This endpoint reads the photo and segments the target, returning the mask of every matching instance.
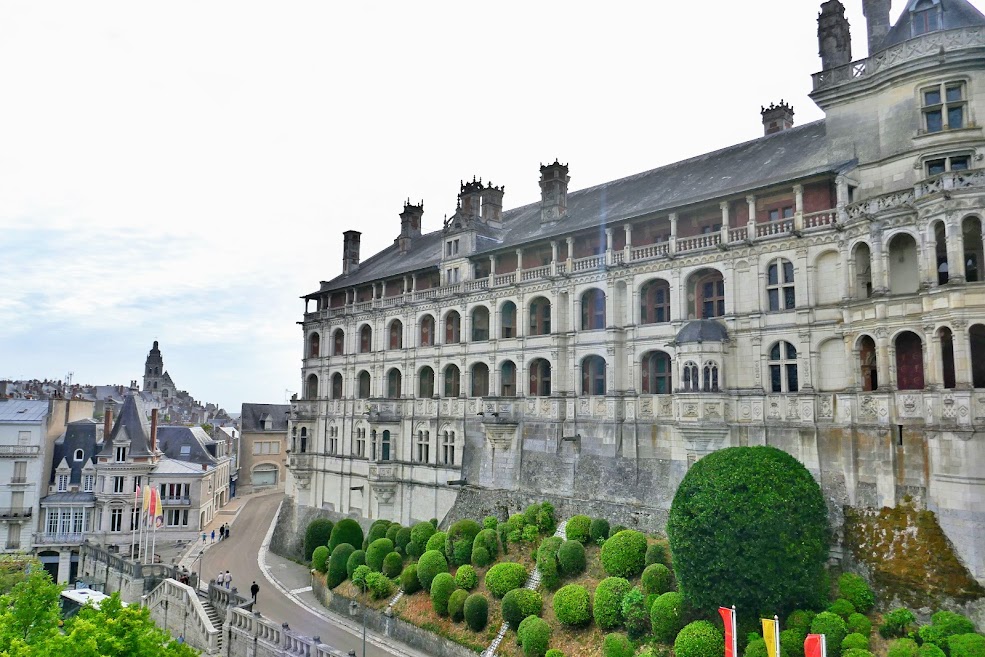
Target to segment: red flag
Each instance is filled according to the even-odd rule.
[[[825,635],[821,634],[809,634],[806,638],[804,643],[805,657],[826,657],[826,646]]]
[[[719,613],[724,621],[725,637],[725,657],[738,657],[736,629],[736,617],[734,608],[719,607]]]

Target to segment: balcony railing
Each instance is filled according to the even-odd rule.
[[[0,445],[0,457],[20,457],[39,456],[41,447],[38,445]]]
[[[34,544],[81,544],[85,537],[85,533],[52,533],[42,532],[33,534]]]
[[[190,498],[186,497],[162,497],[161,501],[163,505],[176,506],[187,506],[191,504]]]
[[[33,509],[28,507],[0,507],[0,519],[6,519],[29,518],[33,516]]]

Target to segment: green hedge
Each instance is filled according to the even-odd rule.
[[[482,525],[484,529],[490,529],[495,530],[499,522],[498,517],[490,515],[483,518]]]
[[[451,565],[462,565],[470,562],[473,544],[476,537],[482,529],[479,524],[470,519],[465,519],[455,522],[449,529],[445,543],[445,555]]]
[[[590,537],[592,542],[600,546],[607,540],[609,533],[610,525],[607,519],[601,518],[596,518],[592,520],[590,527]]]
[[[311,557],[312,567],[319,572],[323,574],[326,570],[326,566],[330,555],[329,549],[323,545],[314,549]]]
[[[418,576],[417,569],[417,564],[410,564],[405,567],[400,576],[400,585],[405,594],[412,594],[422,589]]]
[[[806,638],[806,633],[802,633],[799,629],[793,629],[789,628],[781,631],[780,636],[781,651],[785,657],[804,657],[804,642]]]
[[[501,607],[503,618],[513,629],[517,629],[521,621],[531,615],[539,617],[543,610],[543,601],[541,595],[535,591],[523,588],[510,590],[503,598]]]
[[[948,638],[949,653],[951,657],[985,657],[985,636],[973,633],[965,633],[953,635]]]
[[[474,569],[471,565],[466,564],[459,567],[455,574],[455,580],[457,585],[461,588],[467,591],[474,589],[478,582],[478,577]]]
[[[402,572],[403,566],[403,559],[398,552],[394,551],[387,554],[383,561],[382,572],[384,575],[390,578],[397,577]]]
[[[514,562],[502,562],[490,567],[485,576],[485,585],[495,597],[501,598],[509,591],[523,586],[528,577],[527,569],[522,565]]]
[[[541,543],[537,551],[536,560],[537,569],[540,574],[543,586],[549,590],[554,590],[558,588],[561,582],[560,571],[558,560],[558,552],[563,543],[562,538],[555,536],[551,536],[544,539]]]
[[[591,518],[586,515],[575,515],[569,518],[565,526],[565,533],[568,540],[578,541],[583,544],[591,540]]]
[[[682,628],[674,642],[674,649],[675,657],[720,657],[724,652],[724,636],[711,622],[701,620],[693,622]]]
[[[425,552],[433,550],[436,550],[443,553],[446,539],[447,539],[447,534],[442,531],[436,531],[430,536],[425,545]]]
[[[464,605],[469,595],[468,591],[461,589],[456,589],[451,595],[448,602],[448,616],[455,622],[461,622],[464,618]]]
[[[361,565],[366,565],[366,553],[362,550],[356,550],[347,558],[346,569],[347,577],[351,579],[356,568]]]
[[[917,657],[919,646],[915,641],[909,638],[901,638],[895,640],[890,643],[887,653],[887,657]]]
[[[347,568],[347,563],[349,558],[356,549],[348,542],[343,542],[335,547],[330,556],[326,578],[326,582],[329,589],[334,588],[346,580],[348,575]],[[337,524],[336,529],[340,526]]]
[[[843,573],[838,580],[838,589],[841,597],[851,602],[857,612],[864,614],[870,611],[873,607],[875,603],[875,596],[868,584],[861,576],[853,573]]]
[[[836,614],[828,611],[817,614],[811,624],[810,634],[824,634],[826,637],[826,650],[828,657],[839,657],[841,650],[841,644],[844,638],[847,634],[847,626],[844,620]]]
[[[656,639],[663,643],[672,643],[680,630],[685,626],[685,603],[682,594],[675,592],[668,592],[658,597],[651,606],[651,622],[652,632]]]
[[[938,646],[931,644],[926,644],[918,648],[917,657],[946,657],[944,652]]]
[[[481,546],[485,548],[489,554],[491,560],[495,560],[499,555],[499,539],[495,529],[490,529],[486,528],[481,530],[476,536],[473,542],[473,551],[476,546]]]
[[[644,594],[637,586],[623,596],[622,605],[622,613],[623,623],[631,639],[637,640],[650,633],[651,626],[650,621],[650,613]]]
[[[631,590],[632,586],[628,580],[620,577],[608,577],[600,582],[595,591],[592,603],[595,622],[601,630],[610,630],[621,626],[623,622],[622,611],[622,599]]]
[[[354,571],[351,580],[354,585],[361,591],[365,591],[368,585],[367,580],[368,575],[374,572],[366,565],[359,565]]]
[[[937,611],[931,618],[931,625],[919,627],[919,635],[922,644],[933,644],[942,649],[946,654],[950,654],[948,640],[951,636],[971,633],[975,631],[973,623],[962,615],[948,611]]]
[[[404,528],[398,523],[392,523],[388,528],[386,532],[385,537],[392,541],[396,547],[396,538],[399,531]]]
[[[412,526],[410,531],[411,541],[419,550],[419,554],[423,554],[428,548],[428,540],[437,532],[432,524],[428,522],[418,522]]]
[[[585,587],[575,584],[570,584],[559,589],[554,595],[552,605],[557,620],[563,625],[575,627],[587,624],[591,619],[591,610],[589,595]]]
[[[492,560],[491,556],[486,548],[482,545],[474,545],[471,557],[471,562],[474,566],[481,567],[488,566]]]
[[[315,549],[320,546],[326,546],[329,542],[334,524],[330,520],[323,518],[317,518],[308,525],[305,534],[303,548],[305,561],[310,562]]]
[[[437,574],[432,581],[430,589],[430,595],[433,609],[441,616],[448,616],[448,603],[451,595],[457,588],[454,578],[450,573],[443,572]]]
[[[358,522],[350,518],[346,518],[339,521],[334,527],[332,531],[328,546],[333,555],[337,545],[348,544],[352,546],[353,550],[362,548],[363,540],[363,532]]]
[[[467,624],[470,629],[476,632],[482,631],[486,627],[488,620],[488,600],[481,594],[476,593],[468,596],[465,602],[464,609],[464,617]]]
[[[635,651],[635,647],[625,635],[617,633],[608,633],[603,640],[603,657],[633,657]]]
[[[365,538],[367,545],[378,539],[386,537],[387,531],[391,524],[391,521],[383,519],[378,519],[371,524],[369,531]]]
[[[844,598],[839,598],[831,603],[828,608],[827,611],[834,613],[846,621],[851,614],[856,613],[856,610],[853,604]]]
[[[558,649],[550,649],[546,652],[545,657],[565,657],[564,653]]]
[[[518,629],[518,637],[522,646],[525,657],[544,657],[546,653],[550,640],[551,632],[550,626],[543,620],[535,616],[529,616],[520,623]]]
[[[578,575],[585,571],[586,567],[586,554],[584,546],[579,541],[569,540],[563,543],[557,551],[557,561],[561,571],[564,576],[570,577]]]
[[[623,530],[609,538],[601,548],[601,562],[606,572],[612,576],[629,578],[639,575],[644,568],[647,545],[645,534],[634,530]]]
[[[869,650],[869,639],[861,634],[848,633],[842,641],[841,645],[842,651],[850,649],[858,649]]]
[[[381,599],[389,596],[392,591],[392,581],[384,574],[380,572],[371,572],[366,577],[366,584],[374,599]]]
[[[645,567],[642,575],[641,582],[643,591],[648,594],[662,594],[671,590],[672,578],[672,574],[669,569],[662,563],[653,563]]]
[[[874,655],[868,650],[856,648],[850,648],[852,649],[843,650],[842,657],[874,657]]]
[[[402,554],[406,554],[406,548],[411,543],[412,529],[408,527],[401,527],[395,536],[394,540],[395,548]]]
[[[420,557],[417,566],[417,572],[419,581],[423,590],[430,591],[434,579],[439,573],[448,573],[448,564],[443,554],[436,550],[429,550]]]
[[[389,538],[380,538],[371,542],[366,552],[366,564],[375,572],[382,572],[383,562],[386,556],[394,550],[394,544]]]
[[[850,615],[846,622],[849,633],[854,633],[861,634],[866,637],[870,636],[872,629],[872,625],[871,621],[868,617],[861,613],[856,612]]]

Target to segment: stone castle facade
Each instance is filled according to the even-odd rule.
[[[933,512],[973,577],[985,583],[985,258],[983,243],[985,136],[977,118],[985,115],[985,17],[964,0],[913,0],[893,26],[885,0],[865,0],[870,56],[853,61],[845,10],[838,0],[822,4],[817,28],[823,69],[813,76],[812,100],[826,113],[821,121],[794,127],[792,107],[784,103],[763,108],[764,137],[585,190],[569,191],[569,166],[556,161],[540,168],[541,203],[503,210],[504,189],[476,180],[462,184],[456,213],[436,232],[422,233],[423,205],[405,204],[395,244],[361,263],[358,232],[346,231],[342,274],[305,297],[303,394],[291,404],[290,490],[300,505],[403,522],[442,517],[454,505],[460,485],[624,508],[631,521],[659,530],[688,465],[710,451],[733,445],[774,444],[799,458],[823,485],[837,527],[841,508],[893,506],[907,498]]]

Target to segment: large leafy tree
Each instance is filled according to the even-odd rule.
[[[688,471],[674,497],[667,526],[675,571],[681,592],[692,607],[710,612],[721,605],[735,606],[746,613],[783,614],[798,607],[816,607],[824,599],[824,566],[828,553],[829,537],[826,508],[820,487],[804,466],[784,451],[768,446],[726,448],[703,457]]]

